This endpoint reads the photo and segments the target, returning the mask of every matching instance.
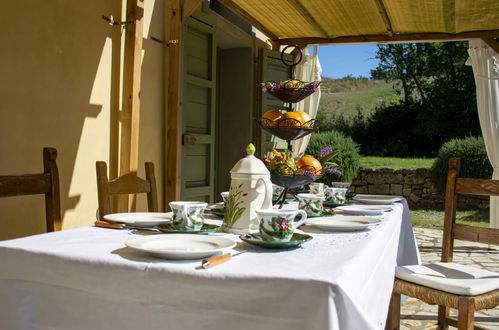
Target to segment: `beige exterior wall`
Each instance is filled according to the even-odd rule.
[[[121,0],[55,1],[22,0],[18,1],[4,1],[0,3],[5,31],[2,38],[0,69],[0,174],[19,174],[42,172],[42,147],[47,146],[55,147],[58,151],[63,229],[93,224],[97,207],[97,197],[95,173],[95,160],[105,160],[113,168],[117,168],[119,151],[117,136],[119,127],[118,112],[121,106],[119,98],[122,54],[120,27],[110,27],[100,16],[112,14],[117,18],[122,8]],[[163,46],[147,38],[144,43],[141,101],[140,149],[139,154],[139,174],[143,176],[145,160],[155,162],[161,208],[163,197],[163,131],[164,122],[163,89]],[[44,198],[39,196],[0,198],[0,240],[45,232]],[[163,39],[163,0],[147,0],[145,4],[144,37],[154,36]],[[146,210],[144,199],[139,199],[138,210]]]

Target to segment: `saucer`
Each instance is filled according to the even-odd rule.
[[[199,234],[213,232],[217,231],[220,227],[216,225],[207,224],[203,224],[202,228],[198,230],[179,229],[174,227],[171,223],[167,223],[169,224],[161,224],[156,226],[156,228],[162,232],[166,233],[187,234]]]
[[[324,206],[329,207],[334,207],[346,205],[350,204],[352,204],[348,202],[338,203],[326,201],[324,201],[323,204]]]
[[[315,218],[328,216],[332,216],[335,214],[332,211],[328,210],[323,210],[321,214],[322,215],[311,216],[307,216],[307,218]]]
[[[264,240],[258,232],[253,234],[249,234],[241,235],[240,238],[245,242],[257,246],[264,248],[273,249],[282,249],[295,247],[300,245],[314,238],[306,234],[302,234],[294,233],[290,241],[284,242],[280,241],[276,241]]]

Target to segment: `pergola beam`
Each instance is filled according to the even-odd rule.
[[[428,41],[465,40],[473,38],[478,38],[487,39],[494,38],[499,36],[499,30],[489,30],[485,31],[472,31],[453,34],[451,33],[416,33],[394,34],[390,36],[386,34],[376,35],[352,36],[345,36],[333,38],[287,38],[274,40],[274,42],[281,45],[298,44],[336,44],[359,43],[380,43],[401,42],[424,41]]]
[[[393,35],[393,31],[390,19],[389,18],[386,8],[384,5],[382,0],[374,0],[376,5],[385,25],[385,27],[389,36],[391,37]]]
[[[234,11],[245,20],[261,31],[263,33],[269,38],[272,40],[277,40],[278,38],[275,34],[271,32],[257,20],[255,19],[250,15],[243,9],[232,1],[233,0],[220,0],[218,1],[228,7]]]
[[[326,30],[315,20],[313,16],[302,3],[298,0],[288,0],[307,21],[318,30],[320,31],[323,37],[327,37],[329,36]]]
[[[486,38],[482,39],[486,44],[492,48],[495,52],[499,54],[499,41],[493,38]]]
[[[144,7],[143,0],[127,0],[127,23],[125,29],[124,64],[122,111],[120,115],[121,129],[120,154],[120,166],[119,175],[123,175],[137,170],[138,166],[140,103],[141,67],[142,43]],[[130,200],[124,196],[126,198],[119,198],[117,207],[119,211],[124,211],[133,210],[135,206],[135,200],[133,196]]]
[[[183,4],[181,8],[182,15],[182,19],[183,21],[189,17],[195,10],[201,6],[202,2],[202,0],[184,0]]]
[[[165,143],[166,147],[164,160],[165,166],[164,173],[166,181],[165,192],[165,207],[168,207],[168,202],[180,199],[181,187],[181,173],[182,145],[181,141],[182,127],[181,86],[182,86],[182,31],[182,8],[180,0],[166,0],[165,11],[165,37],[169,41],[166,53],[166,79],[165,103],[166,107],[165,122]]]

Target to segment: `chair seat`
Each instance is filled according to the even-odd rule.
[[[396,268],[396,277],[403,280],[439,290],[459,295],[473,296],[482,294],[494,290],[499,289],[499,273],[460,264],[456,263],[446,263],[440,262],[432,264],[403,266]]]

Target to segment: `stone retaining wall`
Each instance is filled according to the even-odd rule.
[[[379,194],[405,196],[410,206],[425,207],[443,207],[444,203],[444,196],[438,193],[437,189],[433,185],[430,179],[430,170],[425,168],[415,169],[404,169],[396,170],[388,168],[375,169],[371,168],[364,168],[359,171],[358,175],[352,182],[350,191],[359,194]],[[460,207],[471,208],[486,208],[490,205],[488,197],[460,197],[459,201]]]

